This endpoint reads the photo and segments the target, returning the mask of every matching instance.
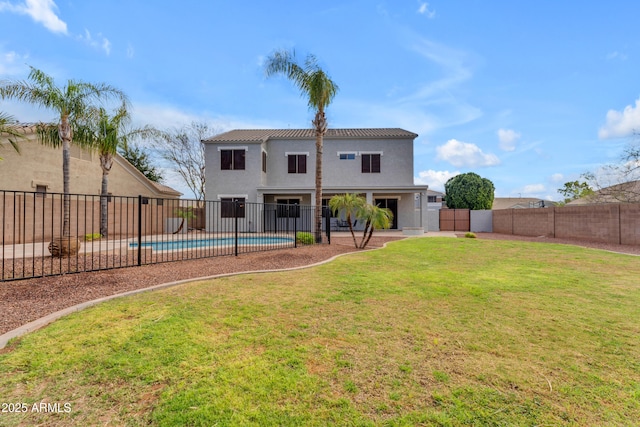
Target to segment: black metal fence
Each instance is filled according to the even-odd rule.
[[[329,217],[324,219],[322,233],[318,237],[315,228],[315,206],[248,203],[241,199],[223,199],[219,201],[205,201],[142,197],[109,196],[11,191],[0,191],[0,254],[2,265],[0,281],[137,266],[147,264],[221,256],[296,247],[319,242],[330,243]]]

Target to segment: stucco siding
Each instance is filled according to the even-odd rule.
[[[36,190],[36,186],[41,185],[46,187],[47,192],[56,193],[63,193],[62,162],[62,149],[44,146],[37,141],[34,134],[30,134],[27,139],[19,140],[20,153],[16,153],[8,144],[2,143],[0,156],[4,158],[0,165],[0,189],[31,192]],[[88,194],[95,195],[100,194],[101,190],[102,171],[98,153],[82,150],[77,147],[72,147],[70,162],[70,192],[74,194]],[[177,193],[170,195],[162,194],[140,173],[123,159],[114,162],[108,177],[108,189],[111,194],[121,196],[178,197]]]

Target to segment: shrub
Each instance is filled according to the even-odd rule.
[[[476,233],[471,232],[467,232],[465,235],[466,238],[475,238],[478,237],[474,234]]]
[[[305,245],[311,244],[315,244],[315,239],[313,234],[309,232],[297,232],[296,235],[296,239],[297,243]]]
[[[93,233],[91,234],[87,234],[84,236],[84,240],[87,241],[91,241],[99,239],[102,237],[100,233]]]

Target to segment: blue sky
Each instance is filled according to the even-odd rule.
[[[640,125],[640,40],[637,34],[640,1],[614,0],[609,2],[555,1],[398,0],[394,1],[249,1],[33,0],[0,0],[0,79],[25,79],[31,65],[53,76],[60,85],[71,79],[108,83],[125,91],[132,101],[134,122],[168,128],[204,120],[221,131],[237,128],[308,128],[313,115],[294,87],[283,78],[264,78],[262,63],[274,49],[293,48],[300,54],[313,53],[341,89],[328,111],[330,127],[400,127],[419,134],[415,144],[415,182],[442,191],[445,180],[458,173],[472,171],[495,182],[497,197],[537,197],[560,200],[556,191],[564,183],[617,158]],[[25,122],[52,119],[52,113],[1,100],[0,109]],[[186,192],[175,180],[167,184]]]

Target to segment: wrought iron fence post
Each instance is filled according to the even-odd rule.
[[[331,244],[331,215],[327,213],[325,216],[325,225],[327,237],[327,243],[330,244]],[[326,211],[323,211],[323,215],[325,212]]]
[[[294,215],[294,247],[297,248],[297,229],[297,224],[298,216],[296,215]],[[293,212],[296,214],[299,212]]]
[[[235,256],[238,256],[238,214],[239,200],[236,199],[234,202],[234,220],[235,224],[234,226],[235,230],[234,235],[235,239],[234,243],[235,249]]]
[[[142,233],[142,195],[138,195],[138,216],[137,220],[138,224],[138,240],[137,265],[141,267],[142,261],[142,256],[141,258],[142,252],[141,253]]]

